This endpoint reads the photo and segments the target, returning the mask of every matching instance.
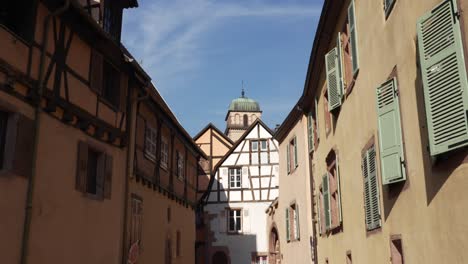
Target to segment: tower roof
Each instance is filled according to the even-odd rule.
[[[244,90],[242,90],[242,96],[233,100],[232,101],[229,107],[229,111],[242,112],[260,112],[260,106],[258,102],[252,99],[246,97],[245,94]]]

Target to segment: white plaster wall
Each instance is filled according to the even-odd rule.
[[[251,263],[251,252],[268,252],[268,235],[266,231],[266,221],[265,210],[270,204],[266,202],[264,203],[242,203],[209,205],[206,209],[209,214],[215,214],[218,216],[210,221],[211,229],[214,233],[215,239],[213,246],[227,246],[229,249],[229,256],[230,254],[232,264],[246,264]],[[221,213],[227,207],[243,208],[243,212],[247,211],[249,216],[243,215],[243,235],[235,235],[227,234],[227,213]]]

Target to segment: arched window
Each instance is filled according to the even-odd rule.
[[[246,114],[244,114],[243,119],[243,123],[244,127],[247,127],[249,122],[248,121],[248,115]]]

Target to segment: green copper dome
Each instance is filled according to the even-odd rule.
[[[250,112],[257,112],[261,111],[260,108],[259,103],[252,99],[245,97],[245,94],[243,90],[242,93],[241,97],[234,99],[231,103],[229,107],[229,111]]]

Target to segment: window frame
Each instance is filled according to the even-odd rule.
[[[167,170],[168,166],[169,156],[169,147],[168,142],[166,137],[162,136],[161,137],[161,154],[160,163],[160,167]]]
[[[229,189],[238,189],[242,188],[242,168],[240,167],[232,167],[228,168],[228,173]],[[230,173],[233,171],[237,172],[233,175]],[[231,180],[231,177],[234,177],[234,180]],[[236,177],[240,177],[238,181]],[[239,172],[239,174],[236,173]],[[234,186],[231,185],[235,184],[234,185]]]
[[[243,214],[243,209],[241,208],[230,208],[228,209],[227,210],[227,229],[228,233],[234,234],[238,234],[242,233],[243,227],[243,218],[242,220]],[[234,229],[231,229],[231,217],[234,222]],[[240,221],[239,229],[237,229],[237,219]],[[233,214],[232,218],[231,216],[231,211]]]
[[[258,151],[260,147],[259,145],[259,141],[257,140],[251,140],[251,152],[258,152]],[[254,149],[254,145],[256,146]]]
[[[259,141],[260,149],[260,151],[268,151],[268,140],[264,139],[263,139]],[[263,148],[263,143],[265,143],[265,148]]]
[[[156,159],[157,151],[157,139],[158,141],[157,129],[146,123],[145,128],[145,157],[153,161],[157,160]]]
[[[142,210],[143,212],[143,199],[139,196],[133,193],[132,192],[131,196],[130,225],[130,231],[129,240],[130,246],[136,243],[141,247],[142,245],[142,241],[143,215]]]
[[[185,176],[185,170],[184,172],[185,166],[185,158],[180,151],[176,151],[176,164],[177,166],[176,175],[179,180],[184,180]]]

